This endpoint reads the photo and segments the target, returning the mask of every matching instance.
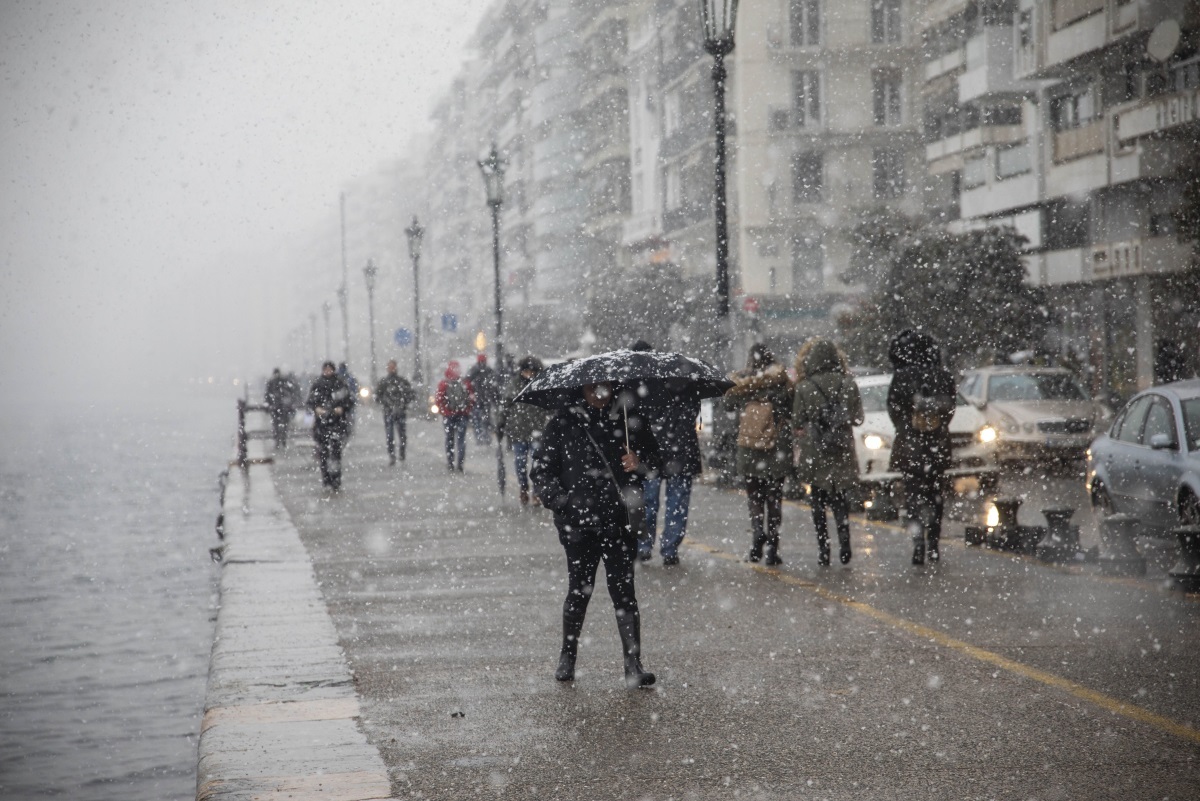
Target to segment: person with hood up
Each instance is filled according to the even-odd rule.
[[[517,371],[510,382],[497,415],[497,437],[501,438],[507,435],[514,454],[515,469],[520,492],[520,502],[523,507],[530,502],[529,483],[527,472],[529,456],[545,428],[550,415],[547,411],[531,404],[519,403],[512,400],[544,369],[541,360],[528,354],[520,360]],[[536,505],[538,499],[535,493],[533,500]]]
[[[340,490],[342,473],[341,459],[346,430],[355,399],[346,383],[335,371],[333,362],[326,361],[323,366],[321,376],[314,381],[309,393],[306,405],[314,414],[313,436],[316,442],[318,459],[323,484],[334,490]]]
[[[439,382],[435,396],[435,405],[442,416],[445,435],[445,446],[448,470],[462,472],[465,452],[466,428],[475,404],[475,393],[470,381],[462,377],[460,363],[456,360],[451,360],[447,366],[443,380]]]
[[[633,688],[653,686],[656,676],[644,669],[641,662],[640,615],[635,591],[634,571],[637,543],[632,508],[640,509],[641,479],[654,465],[658,449],[646,429],[626,429],[623,412],[613,401],[614,389],[607,383],[583,386],[581,398],[554,413],[534,451],[531,477],[536,493],[546,507],[553,511],[555,525],[567,558],[568,592],[563,605],[562,643],[555,678],[560,681],[573,681],[579,640],[600,561],[604,562],[609,595],[613,604],[622,646],[626,687]]]
[[[858,483],[858,472],[852,426],[863,423],[864,411],[857,385],[850,374],[844,354],[830,340],[813,337],[797,351],[795,366],[797,378],[792,416],[795,463],[798,481],[810,485],[812,515],[819,551],[818,564],[824,566],[831,564],[827,522],[827,508],[833,511],[839,542],[841,564],[849,563],[852,556],[847,492]]]
[[[736,469],[744,478],[753,535],[748,561],[759,562],[765,556],[766,565],[777,565],[783,563],[779,553],[779,529],[781,524],[783,486],[792,464],[791,416],[793,396],[790,377],[765,345],[757,343],[750,348],[746,369],[730,374],[734,385],[725,396],[740,413],[737,441]]]
[[[497,372],[488,366],[486,354],[481,353],[476,356],[476,364],[467,372],[467,378],[474,390],[476,401],[471,414],[471,421],[476,443],[480,445],[486,444],[490,441],[492,424],[492,411],[499,405],[500,395],[500,380]]]
[[[890,468],[901,474],[904,486],[908,523],[914,544],[913,565],[923,565],[927,556],[932,562],[940,559],[939,541],[943,513],[945,474],[950,465],[951,449],[949,425],[955,410],[956,387],[952,375],[941,363],[940,350],[931,336],[920,331],[904,330],[893,339],[889,347],[889,357],[894,370],[887,401],[888,414],[896,430]]]

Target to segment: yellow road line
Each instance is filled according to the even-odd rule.
[[[827,600],[837,603],[868,617],[917,637],[923,638],[984,663],[992,665],[1017,675],[1055,688],[1116,714],[1153,727],[1186,740],[1200,744],[1200,731],[1135,705],[1117,699],[1067,679],[1010,659],[994,652],[970,644],[939,631],[891,614],[868,604],[837,594],[814,582],[784,573],[777,569],[755,564],[749,566],[754,570],[788,584],[806,589]],[[728,561],[741,562],[739,557],[711,546],[692,541],[689,546]]]

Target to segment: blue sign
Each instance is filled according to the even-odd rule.
[[[394,333],[394,340],[397,346],[404,347],[408,346],[413,340],[412,332],[405,328],[397,328]]]
[[[443,331],[453,332],[457,330],[457,318],[456,314],[450,313],[443,313],[441,316],[441,326]]]

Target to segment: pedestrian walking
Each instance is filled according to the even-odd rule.
[[[656,449],[647,431],[627,431],[622,411],[613,403],[613,387],[607,383],[584,385],[580,398],[555,413],[534,450],[531,478],[538,496],[551,511],[567,559],[568,591],[563,606],[562,644],[555,676],[558,681],[573,681],[579,640],[600,561],[604,561],[608,591],[615,611],[622,647],[626,686],[632,688],[653,686],[656,676],[643,668],[641,661],[640,614],[635,592],[634,569],[637,541],[630,510],[633,496],[641,495],[640,478],[652,464]]]
[[[416,398],[411,382],[399,375],[396,360],[388,360],[386,374],[375,387],[375,398],[382,408],[387,451],[390,465],[395,465],[398,451],[400,462],[405,460],[407,439],[406,428],[407,408]]]
[[[280,450],[286,448],[289,427],[296,408],[296,390],[289,378],[284,376],[279,368],[275,368],[265,386],[264,403],[270,413],[275,449]]]
[[[528,472],[529,458],[549,419],[550,413],[546,410],[530,404],[514,402],[514,398],[543,370],[543,364],[536,356],[528,355],[520,360],[516,373],[509,382],[504,398],[497,412],[496,431],[498,438],[508,437],[514,456],[514,463],[520,494],[520,504],[525,507],[532,501],[535,505],[539,502],[536,493],[531,498]]]
[[[307,406],[314,414],[313,432],[323,485],[335,490],[340,490],[342,475],[342,450],[349,419],[356,400],[346,383],[336,372],[332,362],[325,362],[322,368],[322,374],[312,385],[307,400]]]
[[[500,382],[497,374],[487,363],[486,354],[479,353],[475,364],[468,372],[467,377],[475,392],[475,404],[471,413],[471,421],[476,443],[484,446],[490,442],[493,411],[499,406],[500,392]]]
[[[791,416],[793,397],[791,383],[786,371],[764,344],[756,343],[750,350],[746,368],[731,375],[734,385],[725,395],[739,415],[736,462],[738,474],[744,478],[752,530],[752,543],[747,559],[758,563],[764,556],[767,565],[781,565],[779,533],[781,523],[783,486],[792,465]]]
[[[956,388],[952,375],[941,363],[940,351],[935,341],[927,333],[906,329],[893,339],[889,347],[889,356],[894,372],[887,399],[888,413],[896,431],[890,468],[902,475],[908,523],[914,546],[912,564],[923,565],[926,557],[935,562],[940,559],[939,542],[944,505],[945,475],[950,463],[951,449],[949,425],[954,413]]]
[[[703,471],[696,423],[700,410],[701,396],[695,384],[683,378],[648,379],[642,389],[641,412],[649,421],[650,429],[659,451],[660,471],[648,474],[643,481],[645,524],[639,538],[639,560],[650,561],[658,532],[658,514],[665,484],[665,499],[660,550],[663,565],[669,567],[679,564],[679,547],[685,536],[694,478]],[[653,347],[644,341],[637,341],[630,349],[636,351],[652,351]]]
[[[832,341],[821,338],[811,338],[798,350],[795,361],[797,380],[794,395],[792,422],[796,474],[797,480],[811,486],[811,511],[818,544],[818,565],[830,565],[830,550],[827,523],[827,509],[832,511],[838,536],[840,562],[847,565],[852,557],[848,494],[859,482],[852,426],[863,423],[864,411],[857,385],[850,374],[845,356]]]
[[[476,402],[475,392],[469,380],[462,376],[460,363],[456,360],[451,360],[447,366],[443,380],[439,382],[435,396],[435,405],[442,416],[445,435],[445,447],[448,470],[462,472],[465,454],[465,444],[467,424]]]

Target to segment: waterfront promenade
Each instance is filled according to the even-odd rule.
[[[377,421],[368,412],[349,451],[343,492],[322,492],[304,439],[271,468],[251,467],[248,493],[236,474],[226,497],[227,548],[198,783],[200,798],[943,799],[1193,799],[1200,777],[1200,673],[1195,668],[1200,622],[1198,599],[1168,589],[1157,568],[1145,579],[1111,579],[1087,564],[1058,568],[962,545],[961,525],[950,523],[942,565],[920,568],[908,565],[909,543],[897,526],[854,522],[855,558],[849,567],[818,568],[807,510],[785,506],[781,569],[741,562],[750,535],[741,494],[698,485],[681,566],[665,569],[657,559],[638,568],[645,665],[660,677],[654,691],[626,691],[612,610],[602,586],[590,609],[574,685],[553,681],[566,568],[548,513],[519,508],[511,479],[503,502],[496,491],[494,448],[469,447],[465,475],[446,472],[437,424],[413,422],[408,462],[388,468]]]

